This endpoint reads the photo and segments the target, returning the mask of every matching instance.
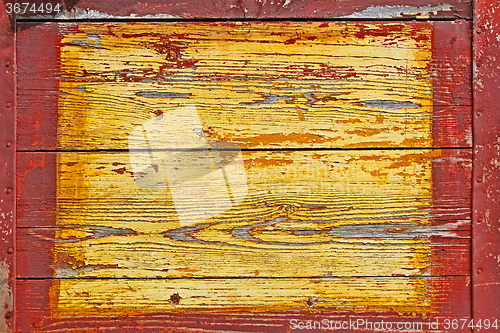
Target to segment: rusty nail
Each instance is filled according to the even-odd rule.
[[[482,218],[477,218],[477,222],[480,223],[482,222]]]
[[[9,248],[7,251],[8,254],[11,254],[15,251],[11,248]]]
[[[8,102],[6,104],[6,108],[11,108],[12,107],[12,103]]]
[[[6,191],[7,194],[9,194],[13,191],[9,188],[7,188]]]
[[[483,115],[482,114],[481,111],[477,111],[476,115],[479,116]]]
[[[9,140],[6,144],[7,147],[10,147],[11,146],[11,142]]]
[[[482,29],[480,28],[479,28],[476,30],[477,34],[481,34],[482,33]]]
[[[477,274],[481,274],[482,272],[482,270],[481,269],[477,269]]]
[[[8,59],[5,64],[6,67],[9,67],[10,66],[10,62]]]
[[[182,297],[177,293],[170,295],[170,300],[172,304],[177,305],[179,304]]]
[[[477,67],[481,67],[481,63],[477,63],[476,65]]]
[[[477,183],[481,183],[482,182],[482,178],[478,177],[477,179]]]
[[[6,311],[5,318],[7,318],[7,319],[12,317],[12,312],[8,311],[7,313]]]

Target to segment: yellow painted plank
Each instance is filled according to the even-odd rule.
[[[387,277],[383,278],[274,279],[175,279],[171,280],[157,279],[136,280],[122,279],[95,280],[81,279],[59,279],[53,289],[57,294],[58,302],[53,305],[52,314],[58,316],[93,315],[114,315],[150,312],[184,312],[188,311],[205,312],[249,311],[258,312],[291,310],[316,311],[397,312],[401,314],[424,315],[435,309],[435,302],[442,296],[434,290],[430,278],[396,278]]]
[[[431,26],[396,23],[373,24],[369,23],[281,22],[264,23],[254,22],[242,24],[207,23],[135,24],[79,24],[77,32],[72,25],[62,28],[61,55],[62,78],[59,84],[58,146],[62,149],[128,149],[127,138],[135,128],[162,113],[166,114],[184,106],[194,105],[198,111],[204,135],[209,142],[224,141],[236,143],[241,147],[432,147],[432,82],[428,69],[431,57]]]
[[[200,196],[187,197],[188,205],[192,204],[192,221],[179,221],[169,188],[143,188],[138,185],[131,172],[130,155],[125,153],[58,153],[59,172],[57,215],[58,232],[54,255],[57,277],[153,277],[262,276],[379,276],[428,274],[430,264],[430,233],[452,236],[444,227],[438,230],[429,225],[432,200],[432,160],[440,157],[440,150],[415,151],[277,151],[271,152],[243,151],[243,156],[248,191],[244,200],[218,215],[205,219],[203,213],[198,214]],[[413,228],[423,234],[422,238],[405,237],[405,233]],[[200,192],[218,202],[217,191]]]
[[[406,222],[429,223],[426,216],[432,204],[432,160],[440,156],[441,150],[383,151],[242,151],[248,191],[246,198],[233,208],[223,213],[217,219],[209,219],[204,222],[237,223],[285,222],[289,225],[329,222],[336,225],[381,222]],[[193,205],[192,220],[180,225],[168,186],[161,186],[150,188],[141,187],[134,178],[129,154],[124,152],[110,153],[68,153],[58,153],[58,225],[85,225],[106,226],[150,233],[165,232],[182,226],[195,225],[205,215],[194,208],[202,198],[192,196]],[[217,195],[209,191],[198,195],[207,197]],[[196,166],[196,155],[192,163]]]

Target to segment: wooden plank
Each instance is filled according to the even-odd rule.
[[[475,29],[474,50],[474,121],[475,140],[474,145],[473,198],[474,235],[473,244],[473,315],[475,324],[486,319],[500,321],[500,257],[500,210],[498,209],[500,189],[499,181],[500,177],[499,166],[500,148],[498,144],[500,137],[500,117],[498,109],[500,80],[497,74],[500,67],[498,56],[500,49],[498,43],[500,31],[499,25],[500,19],[500,7],[498,2],[475,1],[474,22]],[[474,331],[479,332],[485,329],[476,326]]]
[[[249,189],[248,200],[234,216],[234,222],[243,221],[261,222],[261,218],[272,219],[287,215],[299,221],[319,222],[326,217],[333,222],[356,224],[378,221],[385,222],[419,222],[436,225],[470,219],[470,190],[471,150],[422,150],[392,151],[280,151],[266,152],[252,151],[244,152],[247,182]],[[58,153],[59,165],[55,153],[18,153],[18,227],[56,226],[56,210],[59,225],[85,225],[131,228],[136,224],[153,231],[166,231],[180,226],[168,201],[168,192],[164,189],[152,189],[142,188],[137,185],[131,172],[129,153],[69,153]],[[130,198],[136,203],[127,207],[122,200]],[[165,223],[159,225],[155,222],[159,215]],[[313,182],[319,175],[323,181],[317,183]],[[261,206],[262,212],[254,212],[256,206]],[[60,207],[55,208],[57,194]],[[433,175],[438,182],[433,185]],[[449,185],[454,191],[445,190]]]
[[[20,131],[29,135],[20,135],[20,149],[127,149],[127,135],[139,124],[184,105],[196,105],[207,141],[226,141],[236,143],[242,148],[269,148],[437,147],[471,147],[470,90],[464,83],[470,81],[470,24],[465,22],[351,23],[316,22],[308,23],[238,23],[115,24],[69,24],[58,26],[56,33],[53,25],[33,27],[18,34],[20,86],[43,74],[44,82],[39,88],[19,91],[20,109],[18,119]],[[61,68],[42,74],[37,63],[29,61],[33,53],[43,53]],[[55,42],[62,55],[42,51]],[[32,40],[41,37],[45,42],[34,52]]]
[[[178,278],[195,277],[223,277],[209,282],[214,291],[223,287],[232,277],[285,278],[312,276],[354,277],[414,275],[467,274],[469,270],[468,259],[470,212],[470,150],[294,151],[243,151],[248,189],[247,198],[233,209],[211,219],[183,226],[176,218],[176,209],[166,189],[140,188],[132,175],[129,154],[124,152],[90,153],[18,153],[20,192],[20,218],[30,229],[23,228],[18,239],[29,251],[18,255],[21,277],[134,277],[141,278],[174,277]],[[44,196],[44,189],[52,192],[57,178],[56,198],[47,201],[57,213],[46,209],[26,216],[22,211]],[[59,293],[72,293],[71,279],[57,289]],[[434,189],[448,186],[458,190],[445,195]],[[99,279],[85,280],[99,290],[103,287]],[[457,271],[451,272],[444,267],[451,259]],[[386,294],[400,295],[400,289],[387,289]],[[32,256],[35,245],[40,254]],[[32,191],[36,183],[41,191]],[[46,229],[42,225],[57,226]],[[40,267],[39,273],[32,273]]]
[[[27,149],[53,148],[57,146],[55,134],[51,133],[51,129],[57,128],[58,81],[60,61],[58,26],[54,24],[45,24],[37,26],[30,23],[30,29],[16,35],[17,69],[17,96],[18,100],[17,113],[17,127],[16,132],[18,144],[18,150]]]
[[[376,0],[368,2],[360,0],[339,0],[333,5],[327,0],[315,0],[311,1],[295,0],[258,1],[244,0],[212,0],[208,1],[198,0],[179,1],[169,0],[156,0],[140,3],[130,0],[121,1],[120,6],[109,0],[85,0],[63,1],[59,0],[51,3],[53,9],[58,2],[62,11],[48,13],[45,7],[43,13],[26,11],[17,15],[18,19],[33,17],[51,19],[100,19],[123,18],[154,18],[158,19],[173,18],[206,18],[210,19],[227,18],[253,19],[258,18],[336,18],[375,19],[442,18],[471,18],[471,1],[449,0],[445,2],[438,0]]]
[[[236,227],[220,230],[201,230],[196,233],[184,236],[184,240],[171,239],[164,234],[120,235],[120,230],[109,228],[76,227],[58,228],[19,228],[17,232],[18,251],[17,256],[18,266],[17,273],[19,278],[50,278],[54,276],[63,278],[74,277],[82,278],[109,277],[120,278],[125,276],[131,278],[157,277],[168,278],[197,277],[270,277],[278,278],[297,277],[412,276],[470,275],[470,231],[453,231],[444,226],[439,229],[427,229],[423,227],[412,227],[418,231],[404,230],[406,234],[393,235],[396,228],[407,229],[399,224],[382,226],[366,225],[362,230],[369,230],[372,238],[350,235],[345,231],[345,236],[329,237],[324,230],[320,241],[309,236],[308,243],[293,243],[292,232],[274,227],[266,241],[257,243],[258,238],[244,241],[228,235],[241,229]],[[318,234],[322,231],[297,229],[293,233],[300,234]],[[209,237],[220,241],[203,241]],[[272,239],[282,239],[280,245]],[[76,237],[79,232],[84,239]],[[112,231],[115,235],[104,235]]]
[[[450,288],[454,286],[456,293],[461,293],[458,299],[465,299],[468,294],[466,284],[466,277],[438,277],[432,278],[418,277],[363,277],[365,278],[267,279],[145,279],[99,279],[23,280],[22,284],[32,288],[26,289],[32,296],[24,292],[19,298],[30,298],[43,297],[32,287],[50,285],[48,296],[58,299],[57,305],[53,304],[50,311],[54,317],[71,316],[99,315],[103,316],[144,313],[173,312],[245,312],[250,310],[254,312],[299,311],[320,312],[324,311],[362,313],[379,312],[389,314],[396,313],[400,314],[437,315],[449,314],[456,304],[451,304],[441,296]],[[34,309],[41,305],[37,302],[22,300],[22,304]],[[213,284],[221,285],[221,288],[214,289]],[[456,314],[467,314],[463,309]],[[395,293],[386,293],[394,288]]]
[[[4,1],[0,1],[0,8],[0,121],[2,125],[0,132],[0,332],[9,333],[15,331],[14,304],[16,288],[15,278],[16,274],[15,266],[16,234],[16,217],[15,212],[16,208],[15,197],[15,162],[16,140],[15,126],[16,120],[15,116],[16,112],[15,55],[15,35],[9,24],[8,18],[5,10]]]
[[[470,150],[444,151],[426,150],[422,151],[278,152],[244,152],[248,190],[247,198],[239,205],[217,217],[188,224],[181,224],[176,216],[176,209],[167,189],[145,189],[138,186],[131,174],[128,153],[58,153],[59,173],[56,177],[56,153],[20,153],[18,159],[19,189],[19,225],[31,228],[20,230],[20,242],[26,246],[19,258],[20,277],[51,277],[54,266],[59,276],[170,277],[203,276],[290,276],[303,273],[300,269],[287,266],[291,261],[300,266],[308,262],[318,269],[309,271],[306,276],[385,275],[407,275],[448,272],[449,266],[439,268],[435,265],[455,258],[454,267],[459,272],[468,272],[467,248],[470,223]],[[454,191],[439,191],[434,188],[446,188]],[[125,252],[130,262],[122,261]],[[320,183],[312,182],[318,177],[323,178]],[[219,263],[216,268],[211,267],[214,260]],[[198,254],[211,253],[210,257]]]

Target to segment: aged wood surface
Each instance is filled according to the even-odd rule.
[[[142,312],[170,312],[174,311],[199,312],[249,311],[258,312],[292,310],[306,310],[310,308],[320,311],[368,312],[366,311],[425,315],[433,310],[434,303],[446,303],[446,286],[452,279],[463,280],[464,277],[405,278],[399,277],[352,277],[354,278],[280,279],[273,278],[249,279],[176,279],[172,280],[154,279],[108,279],[104,280],[72,279],[58,280],[56,286],[58,301],[52,310],[55,315],[88,315],[92,314],[113,315]],[[448,309],[441,309],[442,313],[453,308],[451,303]],[[177,293],[180,299],[172,297]]]
[[[289,325],[277,328],[275,316],[318,312],[424,318],[445,316],[466,318],[470,316],[471,159],[472,154],[470,74],[470,23],[466,22],[336,22],[198,22],[184,23],[100,23],[22,24],[18,35],[19,91],[17,174],[18,242],[23,248],[15,254],[24,291],[18,298],[25,321],[18,323],[28,331],[64,332],[68,329],[90,330],[97,325],[109,333],[133,322],[148,332],[161,331],[161,322],[145,317],[179,313],[187,331],[213,329],[211,324],[190,321],[196,313],[252,312],[268,315],[259,326],[236,327],[242,318],[235,315],[220,330],[243,331],[289,331]],[[165,157],[174,152],[182,165],[204,166],[204,156],[178,150],[204,141],[233,143],[240,147],[245,180],[244,190],[229,193],[234,207],[207,218],[213,203],[227,201],[227,192],[193,190],[186,204],[189,213],[183,217],[177,203],[178,187],[190,191],[193,183],[174,184],[166,173]],[[172,146],[172,138],[151,128],[186,110],[195,110],[202,130]],[[136,169],[142,154],[127,151],[139,132],[157,159],[146,171]],[[186,117],[178,124],[196,129],[198,119]],[[220,323],[220,313],[209,319]]]
[[[499,76],[500,62],[498,56],[500,49],[498,42],[500,38],[500,6],[499,2],[475,1],[475,19],[474,72],[474,108],[475,120],[474,125],[475,135],[474,146],[475,158],[473,174],[474,203],[473,208],[474,224],[473,257],[473,314],[475,322],[481,319],[492,318],[500,318],[500,211],[499,207],[500,189],[499,181],[500,177],[499,167],[500,159],[500,116],[498,107],[500,82]],[[474,332],[481,332],[480,328],[476,327]]]
[[[127,138],[134,127],[157,115],[185,105],[195,105],[208,141],[224,140],[238,144],[241,148],[422,147],[471,147],[470,88],[463,83],[470,80],[470,24],[466,22],[406,23],[268,23],[128,24],[66,24],[57,29],[52,25],[35,27],[20,34],[19,49],[19,149],[127,149]],[[60,58],[48,52],[46,60],[33,59],[32,43],[41,37],[40,50],[55,44],[62,49]],[[38,69],[37,63],[51,61],[61,69]]]
[[[402,289],[420,290],[402,276],[421,276],[427,282],[430,276],[449,275],[467,275],[469,270],[470,193],[467,176],[470,172],[470,150],[377,151],[256,151],[244,152],[249,195],[238,207],[203,223],[182,227],[177,220],[171,200],[164,189],[143,189],[134,184],[128,153],[57,153],[57,159],[51,158],[56,153],[18,153],[20,221],[24,219],[31,201],[40,201],[29,197],[35,184],[43,190],[37,193],[44,197],[43,186],[52,192],[54,175],[46,172],[52,162],[58,164],[57,211],[41,211],[46,218],[52,216],[54,220],[24,220],[32,228],[21,228],[18,239],[26,248],[19,253],[20,277],[103,277],[170,278],[223,277],[206,283],[215,290],[224,289],[230,277],[279,278],[379,276],[383,279],[398,277],[391,282],[392,287],[378,285],[387,297],[400,297]],[[88,293],[96,303],[110,301],[110,294],[102,294],[99,290],[114,290],[125,281],[116,280],[118,285],[103,288],[101,280],[69,280],[60,282],[58,304],[70,312],[75,303],[64,303],[65,295]],[[456,186],[458,182],[460,191],[450,193],[445,207],[433,207],[434,187]],[[440,162],[455,171],[455,176],[449,175],[446,183],[434,184],[432,176]],[[143,297],[143,293],[131,293],[127,299],[132,304]],[[248,309],[273,310],[275,305],[261,307],[249,302]],[[33,261],[39,258],[45,263],[48,257],[54,261],[45,268]],[[247,288],[238,280],[244,290],[253,290],[255,281],[249,278]],[[380,306],[375,311],[393,309],[383,302],[375,301]],[[117,305],[110,308],[110,313],[129,311]],[[57,228],[36,228],[39,222],[57,226]],[[139,284],[158,283],[151,280],[141,280]],[[206,280],[197,280],[192,285],[203,284]],[[192,310],[197,312],[202,305],[196,305]]]
[[[0,332],[9,333],[13,331],[15,320],[14,312],[16,287],[15,282],[16,273],[15,266],[16,233],[15,176],[15,163],[16,141],[15,125],[16,121],[15,112],[16,103],[15,70],[15,33],[10,29],[8,18],[5,11],[4,3],[0,1],[0,120],[1,124],[0,135]]]
[[[281,246],[250,242],[235,245],[230,242],[232,237],[226,235],[233,229],[209,233],[212,238],[218,235],[226,236],[229,240],[223,239],[215,244],[200,243],[199,236],[195,234],[190,241],[173,241],[162,234],[143,234],[139,236],[101,236],[96,240],[89,237],[85,240],[61,238],[61,234],[77,234],[97,235],[111,229],[93,227],[68,227],[64,228],[20,228],[17,232],[19,266],[17,272],[19,278],[51,278],[55,274],[61,277],[165,277],[278,277],[365,276],[415,276],[466,275],[470,273],[470,231],[429,228],[434,236],[405,234],[406,239],[382,238],[373,239],[361,238],[340,238],[329,240],[323,239],[315,244],[290,244],[288,239]],[[369,226],[365,229],[393,230],[388,226]],[[311,230],[298,230],[294,233],[311,233]],[[286,231],[280,233],[282,237],[291,233]],[[127,261],[122,258],[126,253]],[[112,230],[117,233],[121,230]]]
[[[346,18],[365,19],[420,18],[471,18],[471,0],[416,0],[412,1],[400,0],[375,0],[371,1],[355,0],[338,0],[333,3],[328,0],[217,0],[190,0],[186,1],[164,0],[148,1],[144,3],[131,0],[120,1],[120,6],[111,0],[65,0],[52,2],[61,4],[61,11],[49,13],[33,12],[28,11],[17,15],[18,18],[75,19],[108,19],[124,17],[133,18],[207,18],[211,19],[224,18],[240,18],[244,19],[261,18]]]
[[[19,224],[31,227],[20,231],[19,241],[26,244],[20,266],[26,277],[51,277],[50,273],[43,269],[34,270],[22,264],[31,257],[51,256],[51,250],[39,251],[53,245],[55,274],[60,277],[180,277],[213,276],[378,276],[431,274],[464,274],[468,272],[468,252],[470,221],[470,192],[466,175],[470,172],[470,151],[458,151],[451,156],[436,150],[420,151],[282,152],[244,152],[249,195],[241,204],[219,216],[190,225],[180,224],[168,189],[145,189],[135,185],[127,153],[58,153],[59,164],[56,212],[43,210],[33,219],[34,204],[50,199],[55,174],[44,174],[44,169],[50,169],[50,153],[23,153],[19,155]],[[439,160],[462,171],[438,184],[432,182],[432,162]],[[452,187],[454,182],[459,185],[447,200],[446,207],[436,207],[433,187]],[[454,267],[438,266],[452,257],[456,260]],[[193,196],[193,203],[201,199]],[[40,192],[32,191],[37,186]]]
[[[149,311],[140,315],[130,314],[115,316],[104,316],[100,314],[89,316],[51,316],[51,308],[32,307],[32,304],[48,304],[49,297],[55,293],[50,280],[20,280],[20,286],[19,302],[26,305],[22,313],[24,320],[17,325],[23,331],[50,332],[63,332],[77,328],[82,331],[91,331],[98,327],[101,332],[204,332],[208,331],[227,332],[290,332],[290,319],[321,321],[325,318],[335,320],[345,320],[362,318],[373,322],[382,320],[395,322],[416,321],[428,322],[429,318],[410,314],[405,315],[392,312],[387,313],[365,312],[352,317],[341,311],[331,311],[313,308],[317,301],[313,300],[307,305],[309,299],[305,297],[306,305],[302,304],[297,306],[307,310],[284,311],[264,313],[254,313],[236,312],[236,308],[227,313],[218,311],[217,306],[213,313],[198,313],[174,311],[169,313]],[[469,281],[463,277],[437,278],[431,293],[438,301],[440,297],[446,297],[447,301],[440,303],[435,301],[433,310],[429,315],[433,315],[432,320],[442,321],[451,315],[455,315],[460,318],[470,318],[470,294]],[[373,328],[368,330],[361,326],[358,330],[343,330],[347,332],[373,332]],[[447,332],[443,329],[434,330],[423,329],[418,332]],[[176,306],[180,306],[185,299],[181,298]],[[451,293],[452,297],[443,296],[447,293]],[[173,309],[175,305],[168,304]],[[303,282],[301,286],[308,285]]]

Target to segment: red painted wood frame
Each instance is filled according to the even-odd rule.
[[[500,315],[500,108],[500,5],[499,1],[481,0],[476,0],[474,14],[474,70],[475,76],[473,85],[474,135],[473,201],[473,259],[472,263],[473,299],[473,317],[479,319],[489,318]]]
[[[500,4],[489,0],[477,0],[475,4],[474,21],[474,116],[473,208],[472,309],[474,320],[491,318],[500,315],[500,210],[499,206],[500,194],[500,159],[500,114],[496,108],[500,103],[500,78],[496,75],[500,67]],[[354,19],[359,12],[370,13],[368,9],[376,4],[395,7],[406,1],[394,0],[364,1],[360,0],[342,1],[335,7],[327,0],[292,2],[293,6],[283,10],[285,1],[268,2],[234,1],[212,1],[211,6],[203,5],[194,0],[189,2],[165,1],[148,1],[143,5],[136,5],[135,1],[124,1],[119,7],[111,1],[64,1],[63,6],[68,9],[94,10],[98,13],[126,17],[133,13],[141,16],[162,14],[190,18],[222,19],[227,18],[247,19],[258,18],[329,18],[351,15]],[[15,125],[16,114],[14,69],[15,59],[15,21],[5,15],[5,2],[1,2],[0,11],[0,118],[3,128],[0,134],[1,173],[0,178],[0,210],[8,213],[0,217],[1,236],[0,261],[0,272],[8,272],[8,286],[1,291],[7,297],[0,300],[7,305],[0,312],[6,319],[6,324],[13,328],[16,321],[20,333],[30,321],[26,318],[16,318],[12,313],[15,288],[15,177]],[[242,315],[172,315],[161,316],[134,316],[113,320],[93,319],[93,323],[107,332],[144,331],[156,322],[173,326],[168,331],[174,332],[199,330],[196,323],[203,323],[212,330],[237,330],[251,319],[257,326],[248,330],[260,331],[263,325],[271,325],[270,330],[278,331],[287,326],[290,316],[271,314],[261,318]],[[470,18],[470,1],[451,1],[453,9],[430,10],[430,16],[449,19],[456,18]],[[23,294],[35,292],[41,295],[49,292],[49,285],[39,284],[40,290],[33,290],[23,281],[18,281],[18,292]],[[414,0],[409,7],[421,8],[429,6],[439,9],[440,1]],[[399,7],[392,18],[406,19],[416,16]],[[63,331],[67,328],[67,322],[51,323],[53,329]],[[321,318],[321,315],[296,314],[295,318],[306,319]],[[368,19],[366,15],[358,18]],[[38,317],[44,313],[36,313]]]
[[[15,164],[16,138],[15,76],[15,34],[10,25],[3,1],[0,5],[0,121],[2,128],[0,132],[0,331],[6,331],[9,326],[14,327],[15,318],[13,314],[15,294],[15,244],[15,214],[16,210],[15,199]]]

